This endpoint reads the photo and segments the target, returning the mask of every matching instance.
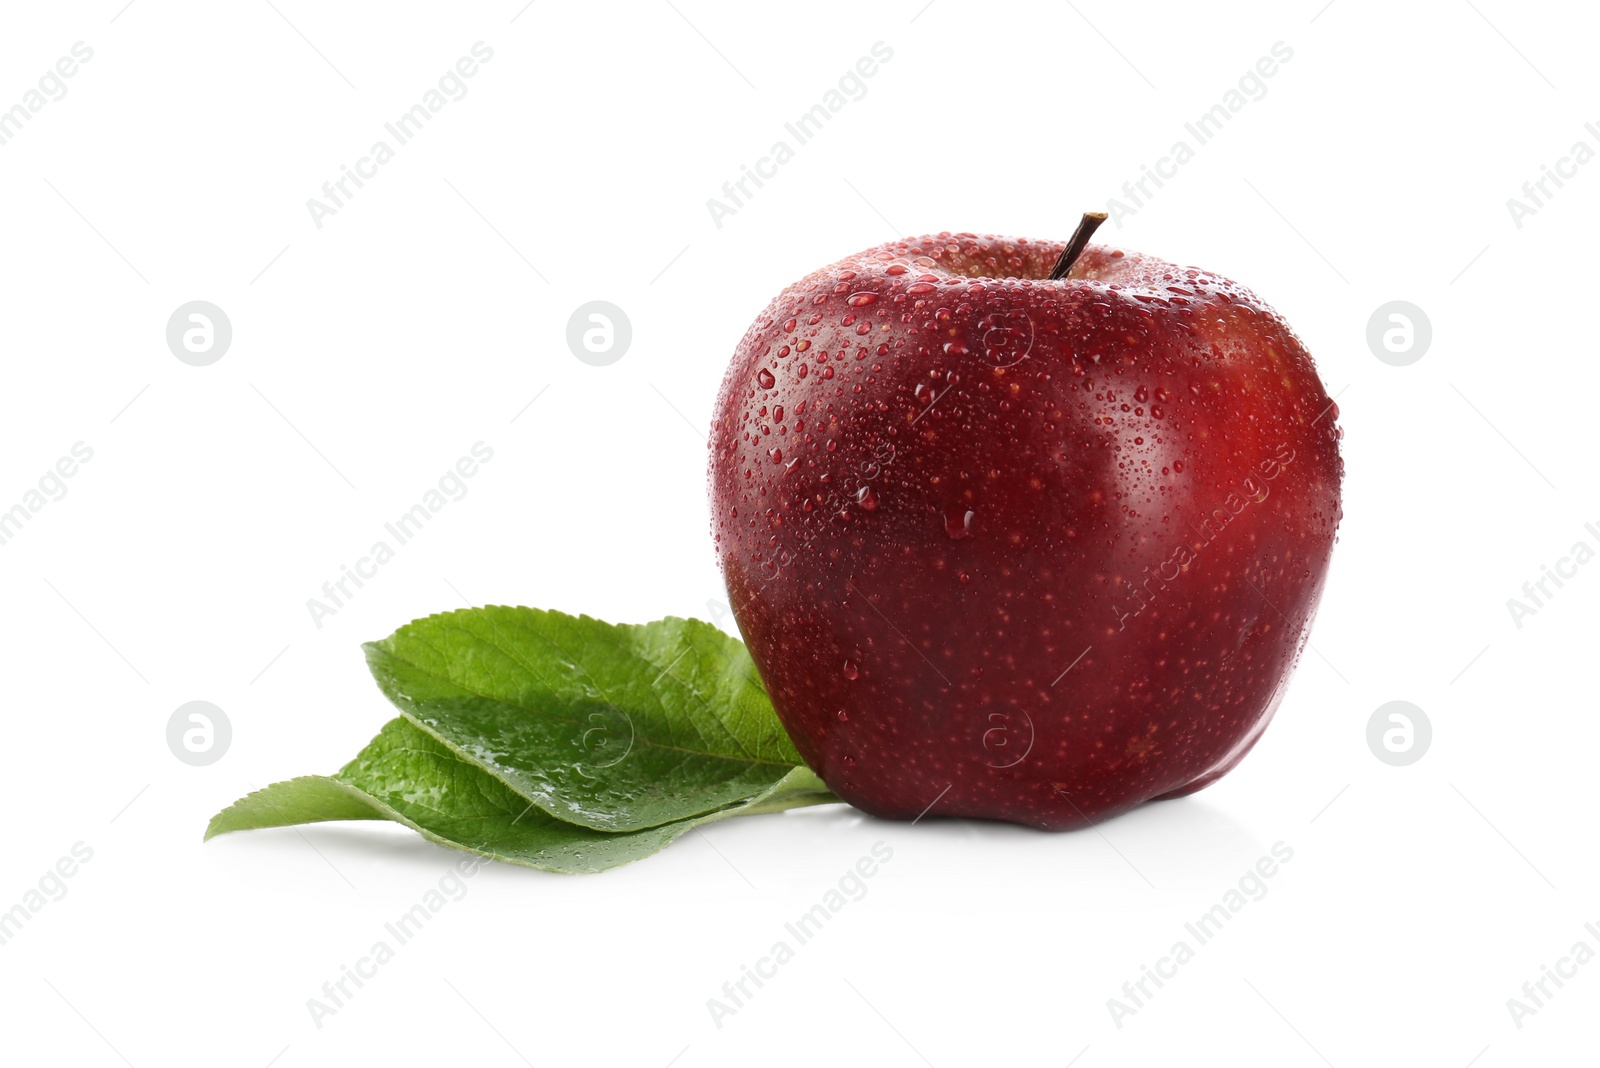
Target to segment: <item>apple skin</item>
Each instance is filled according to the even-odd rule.
[[[1062,280],[1047,279],[1064,242],[943,233],[873,247],[805,277],[775,298],[740,341],[719,393],[710,445],[711,521],[732,611],[782,721],[808,764],[844,800],[881,817],[972,816],[1061,830],[1098,822],[1146,801],[1195,792],[1232,769],[1258,740],[1281,700],[1316,610],[1341,515],[1337,414],[1303,346],[1284,321],[1247,289],[1209,272],[1092,244]]]

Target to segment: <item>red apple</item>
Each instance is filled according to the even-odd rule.
[[[893,242],[848,257],[789,286],[761,314],[739,343],[717,401],[709,464],[713,529],[734,615],[783,722],[807,762],[843,799],[878,816],[961,815],[1066,829],[1207,786],[1235,766],[1258,740],[1282,698],[1320,597],[1341,512],[1337,414],[1299,338],[1251,291],[1209,272],[1086,242],[1097,220],[1089,216],[1072,243],[947,233]]]

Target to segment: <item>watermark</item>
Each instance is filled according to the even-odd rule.
[[[742,164],[739,176],[723,183],[720,196],[708,198],[706,206],[715,228],[721,230],[725,219],[747,205],[764,183],[776,177],[781,167],[795,158],[797,148],[806,144],[819,134],[829,121],[851,102],[858,102],[868,94],[867,81],[894,57],[893,49],[881,40],[871,45],[870,54],[861,57],[837,79],[835,86],[825,92],[819,102],[792,121],[784,124],[785,137],[777,139],[765,154],[752,164]]]
[[[367,153],[356,160],[354,166],[342,163],[340,176],[323,183],[320,197],[308,198],[306,205],[312,223],[318,231],[323,228],[325,219],[348,205],[365,183],[378,175],[379,169],[396,158],[398,148],[409,144],[448,103],[461,101],[468,93],[467,81],[479,73],[481,64],[487,64],[494,56],[494,50],[481,40],[471,45],[470,56],[462,56],[436,80],[435,87],[427,90],[419,101],[383,127],[387,137],[374,140]]]
[[[1366,337],[1370,351],[1382,362],[1392,366],[1406,366],[1418,362],[1426,353],[1431,345],[1432,335],[1431,320],[1421,308],[1407,301],[1396,300],[1384,304],[1375,309],[1367,322]]]
[[[712,1022],[719,1031],[728,1019],[744,1008],[765,983],[776,978],[780,968],[795,958],[797,949],[814,939],[834,917],[850,903],[861,901],[868,893],[868,883],[894,855],[892,847],[880,840],[871,846],[868,854],[862,855],[811,908],[792,921],[784,924],[785,937],[776,940],[765,955],[758,958],[753,966],[741,964],[739,977],[722,984],[721,997],[708,998],[706,1004]]]
[[[1143,581],[1124,580],[1125,592],[1135,607],[1126,612],[1119,602],[1112,602],[1111,610],[1120,631],[1125,630],[1127,620],[1137,617],[1147,608],[1198,559],[1201,553],[1220,536],[1224,529],[1252,503],[1260,505],[1270,494],[1270,485],[1296,457],[1294,450],[1286,444],[1276,446],[1275,455],[1259,462],[1257,469],[1260,477],[1247,475],[1235,490],[1230,492],[1202,523],[1193,542],[1184,541],[1152,570],[1148,565],[1142,569]]]
[[[69,854],[61,857],[36,880],[35,885],[24,892],[18,902],[0,914],[0,946],[9,944],[31,920],[49,904],[61,901],[68,893],[67,881],[77,874],[81,865],[89,862],[94,856],[93,849],[81,840],[70,846]]]
[[[1121,1031],[1125,1020],[1148,1006],[1156,993],[1179,974],[1179,969],[1194,959],[1198,949],[1211,942],[1249,903],[1261,901],[1268,894],[1268,883],[1295,854],[1284,841],[1273,843],[1269,855],[1261,856],[1212,907],[1195,920],[1184,924],[1185,935],[1174,942],[1166,954],[1158,958],[1153,966],[1141,964],[1139,978],[1123,982],[1120,997],[1114,996],[1107,999],[1107,1009],[1116,1028]]]
[[[170,750],[180,761],[191,766],[205,766],[219,761],[231,745],[231,723],[224,711],[213,703],[202,701],[192,701],[181,706],[173,712],[166,726],[166,738]]]
[[[982,747],[992,758],[988,763],[990,767],[1001,770],[1019,765],[1030,753],[1035,741],[1035,731],[1033,722],[1028,712],[1019,706],[1013,705],[1006,710],[989,712],[986,717],[987,727],[982,736]]]
[[[68,91],[66,81],[79,73],[80,65],[88,63],[94,56],[94,50],[80,39],[71,46],[69,55],[60,57],[53,66],[37,79],[36,88],[30,88],[23,93],[20,102],[0,111],[0,146],[4,146],[14,139],[29,122],[51,102],[58,102],[66,96]]]
[[[1430,748],[1432,739],[1431,721],[1420,707],[1405,701],[1391,701],[1376,709],[1367,722],[1366,737],[1370,751],[1383,763],[1396,767],[1407,766],[1420,760]]]
[[[178,360],[192,366],[207,366],[220,360],[231,346],[232,334],[231,321],[224,311],[213,303],[198,300],[186,303],[175,310],[167,322],[166,337],[169,349]]]
[[[1525,1025],[1525,1021],[1546,1007],[1556,994],[1565,987],[1566,981],[1576,978],[1579,969],[1596,958],[1596,951],[1587,939],[1579,939],[1571,947],[1567,954],[1557,959],[1554,966],[1541,964],[1539,978],[1523,982],[1520,998],[1514,996],[1507,999],[1506,1007],[1516,1030],[1521,1030]],[[1584,932],[1600,944],[1600,926],[1593,922],[1584,924]]]
[[[592,778],[591,772],[611,767],[619,763],[629,755],[636,739],[632,718],[624,711],[613,706],[607,705],[602,709],[588,713],[579,742],[585,756],[574,764],[575,771]]]
[[[566,336],[569,348],[577,359],[592,366],[607,366],[620,360],[630,347],[632,335],[631,320],[621,308],[609,302],[596,300],[583,304],[573,312],[567,323]]]
[[[706,601],[706,608],[712,625],[726,632],[730,632],[730,624],[732,624],[732,630],[736,633],[736,621],[734,621],[731,607],[727,601],[716,598],[711,598]]]
[[[364,955],[356,959],[354,965],[341,964],[338,976],[323,983],[320,995],[307,998],[306,1007],[317,1030],[324,1028],[326,1019],[344,1009],[367,982],[377,977],[380,969],[395,958],[398,949],[413,940],[449,903],[462,901],[470,888],[466,884],[490,858],[473,855],[457,860],[415,904],[392,921],[383,925],[384,936],[375,940]]]
[[[1228,89],[1217,103],[1193,120],[1184,124],[1184,136],[1175,141],[1168,153],[1151,164],[1142,164],[1140,177],[1123,182],[1121,198],[1113,197],[1106,202],[1106,211],[1114,225],[1120,228],[1124,220],[1147,206],[1166,181],[1176,177],[1180,169],[1195,158],[1198,148],[1213,140],[1236,115],[1245,109],[1248,104],[1262,100],[1268,93],[1267,81],[1274,77],[1294,56],[1293,48],[1280,40],[1236,81],[1236,87]]]
[[[1540,175],[1523,183],[1520,198],[1515,196],[1508,198],[1506,206],[1515,229],[1521,229],[1526,221],[1548,205],[1557,193],[1564,188],[1566,181],[1577,177],[1580,168],[1596,158],[1596,146],[1600,144],[1600,127],[1593,121],[1584,124],[1584,132],[1592,141],[1581,138],[1573,143],[1567,154],[1560,157],[1552,164],[1542,164]]]
[[[1523,582],[1521,598],[1513,597],[1507,599],[1507,608],[1516,630],[1524,627],[1523,620],[1537,614],[1564,586],[1564,581],[1578,577],[1578,569],[1595,558],[1596,550],[1588,540],[1580,539],[1571,546],[1568,554],[1557,559],[1554,565],[1542,564],[1540,578]],[[1600,545],[1600,530],[1593,522],[1585,524],[1584,531],[1594,540],[1594,544]]]
[[[494,450],[481,440],[471,446],[470,455],[460,457],[415,504],[395,519],[384,524],[384,531],[388,538],[380,538],[371,545],[367,553],[352,564],[344,564],[338,577],[323,583],[320,597],[307,598],[306,607],[316,629],[322,629],[324,620],[335,615],[353,599],[366,582],[378,576],[379,569],[393,560],[398,550],[416,538],[428,523],[450,503],[462,500],[469,493],[467,482],[479,473],[481,465],[492,461]]]
[[[18,503],[0,512],[0,546],[6,545],[15,539],[26,524],[48,504],[62,500],[68,493],[67,482],[79,472],[80,465],[88,463],[94,457],[94,450],[82,441],[78,441],[71,446],[69,454],[61,457],[39,477],[35,487],[24,492]]]
[[[982,358],[992,367],[998,369],[1009,368],[1028,358],[1036,338],[1036,326],[1031,315],[1024,308],[988,312],[978,320],[978,325],[984,332],[979,340]],[[936,397],[926,402],[930,405],[936,401]]]

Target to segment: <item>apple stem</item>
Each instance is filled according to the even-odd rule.
[[[1058,280],[1065,277],[1085,249],[1091,237],[1096,230],[1109,216],[1104,212],[1085,212],[1070,240],[1062,252],[1049,276],[1049,280]]]

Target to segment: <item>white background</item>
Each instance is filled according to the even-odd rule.
[[[1594,473],[1596,166],[1586,166],[1519,228],[1505,202],[1592,133],[1596,23],[1578,7],[1505,3],[1005,4],[822,2],[786,7],[676,0],[619,4],[329,5],[115,0],[7,11],[0,39],[0,107],[14,104],[79,40],[94,56],[0,151],[1,507],[11,507],[79,440],[95,455],[1,552],[7,727],[0,909],[11,907],[80,840],[94,856],[0,953],[6,1059],[105,1066],[402,1063],[717,1065],[764,1063],[1514,1065],[1592,1060],[1600,962],[1586,966],[1518,1029],[1505,1004],[1600,921],[1594,833],[1596,565],[1585,568],[1518,629],[1505,604],[1600,521]],[[1294,55],[1224,130],[1104,240],[1217,270],[1252,287],[1296,325],[1341,407],[1347,474],[1343,530],[1312,642],[1274,725],[1243,766],[1206,792],[1069,835],[965,822],[882,823],[841,808],[720,823],[639,864],[587,878],[492,866],[319,1029],[305,1004],[444,875],[455,856],[387,824],[345,824],[200,839],[209,816],[254,786],[340,767],[390,715],[357,649],[414,617],[471,603],[531,604],[626,621],[711,612],[723,595],[707,528],[703,431],[731,349],[770,296],[804,272],[891,237],[950,229],[1057,238],[1156,160],[1280,40]],[[495,451],[469,489],[319,630],[305,604],[479,440]],[[879,840],[895,851],[868,889],[719,1030],[705,1007]],[[480,39],[494,59],[321,230],[305,206]],[[719,229],[705,205],[880,40],[894,55],[828,126]],[[1295,852],[1254,900],[1119,1029],[1106,1006],[1279,840]],[[1389,700],[1412,700],[1432,719],[1433,747],[1411,767],[1388,767],[1367,750],[1367,718]],[[614,366],[587,367],[567,350],[566,318],[594,298],[626,309],[634,342]],[[214,366],[180,364],[163,336],[173,309],[198,298],[226,310],[235,339]],[[232,720],[232,748],[208,768],[175,760],[164,738],[174,708],[212,700]],[[1365,341],[1372,310],[1399,298],[1426,310],[1434,342],[1411,367],[1380,363]]]

